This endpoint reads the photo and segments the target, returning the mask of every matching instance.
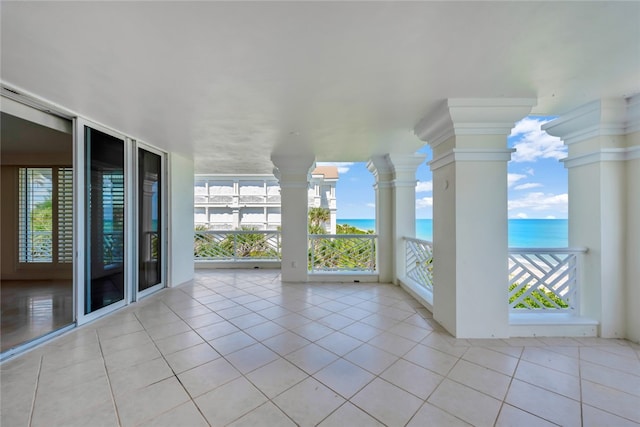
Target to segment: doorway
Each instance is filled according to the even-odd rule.
[[[74,323],[73,248],[73,148],[72,121],[3,99],[3,109],[0,113],[1,147],[1,235],[0,240],[2,247],[0,283],[1,326],[0,353],[4,353]]]

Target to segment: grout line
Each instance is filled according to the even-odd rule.
[[[42,370],[44,355],[43,355],[41,356],[40,357],[40,362],[38,366],[38,371],[36,379],[36,382],[33,394],[32,403],[31,405],[29,417],[28,424],[30,427],[32,425],[33,417],[37,395],[38,390],[39,386],[40,378]]]
[[[95,332],[98,343],[100,349],[101,357],[103,361],[103,365],[106,378],[109,388],[111,395],[112,401],[112,405],[115,412],[117,421],[119,426],[122,426],[122,422],[121,419],[116,402],[114,393],[112,385],[110,379],[108,369],[106,363],[105,355],[103,351],[102,344],[100,337],[98,333],[98,329],[96,329]]]

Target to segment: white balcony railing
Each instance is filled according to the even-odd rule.
[[[309,270],[312,272],[376,272],[376,242],[377,236],[372,234],[356,234],[352,235],[342,234],[336,235],[309,235]]]
[[[509,304],[511,312],[549,312],[558,313],[562,312],[579,313],[579,291],[582,257],[587,250],[583,248],[574,249],[570,248],[509,248]]]
[[[433,243],[429,241],[412,238],[405,238],[406,252],[406,275],[414,282],[426,290],[432,293],[433,289]]]
[[[195,260],[232,261],[255,260],[280,260],[281,256],[281,235],[279,231],[271,230],[212,231],[211,230],[201,231],[195,231],[194,254]]]

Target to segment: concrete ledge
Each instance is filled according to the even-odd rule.
[[[308,274],[308,282],[321,282],[344,283],[354,282],[359,283],[379,283],[379,275],[375,273],[370,273],[362,272],[364,273],[352,272],[317,272],[311,273]]]
[[[195,269],[281,269],[281,261],[263,260],[249,260],[227,261],[199,260],[194,261]]]
[[[509,335],[512,337],[598,337],[598,332],[599,322],[593,319],[562,313],[543,313],[539,314],[535,313],[511,313],[509,316]]]

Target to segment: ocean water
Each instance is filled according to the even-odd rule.
[[[509,228],[508,233],[509,247],[524,247],[545,248],[568,247],[568,221],[565,219],[509,219],[508,224]],[[431,219],[418,219],[416,222],[416,237],[420,239],[432,241],[433,237],[433,223]],[[337,224],[348,224],[363,230],[375,230],[375,220],[371,219],[338,219]]]

